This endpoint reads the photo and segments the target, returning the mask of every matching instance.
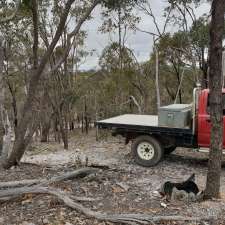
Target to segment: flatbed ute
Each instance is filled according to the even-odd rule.
[[[160,162],[164,155],[170,153],[176,149],[176,147],[183,147],[195,149],[206,148],[208,149],[210,145],[211,125],[211,121],[209,113],[210,109],[209,101],[210,97],[209,89],[202,89],[198,87],[193,90],[193,100],[192,104],[174,104],[167,106],[160,107],[158,116],[154,115],[143,115],[127,114],[103,120],[96,122],[96,126],[100,129],[108,129],[112,131],[113,135],[121,135],[126,138],[126,143],[132,142],[131,148],[135,161],[142,166],[153,166]],[[222,90],[223,110],[223,125],[225,128],[225,89]],[[225,132],[223,133],[223,146],[225,149]]]
[[[196,137],[192,134],[192,129],[187,127],[185,128],[174,128],[163,126],[158,126],[158,116],[154,115],[143,115],[129,114],[125,114],[96,122],[96,126],[100,129],[106,129],[111,130],[113,135],[121,135],[126,138],[126,144],[133,140],[132,149],[133,154],[134,152],[135,158],[137,163],[144,166],[152,166],[158,163],[161,158],[157,158],[153,160],[142,160],[137,155],[136,147],[133,147],[136,139],[139,141],[145,140],[150,138],[160,142],[160,146],[163,150],[163,154],[168,154],[175,150],[177,146],[187,147],[194,146],[196,141]],[[150,159],[151,158],[150,154],[144,153],[146,155],[146,159]],[[147,140],[146,143],[143,147],[147,151]]]

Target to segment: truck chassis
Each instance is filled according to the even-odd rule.
[[[126,140],[126,144],[132,141],[131,149],[135,160],[137,163],[143,166],[153,166],[159,163],[162,158],[164,154],[168,154],[175,150],[177,146],[178,147],[196,148],[198,147],[196,135],[193,134],[193,130],[190,128],[178,128],[162,127],[158,126],[158,117],[149,115],[139,115],[128,114],[119,116],[104,120],[96,122],[97,129],[106,129],[111,130],[114,136],[118,135],[122,135]]]

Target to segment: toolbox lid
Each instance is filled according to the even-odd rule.
[[[171,105],[160,107],[160,110],[165,111],[171,111],[175,112],[173,111],[177,112],[175,111],[179,112],[181,111],[190,110],[192,108],[192,104],[171,104]]]

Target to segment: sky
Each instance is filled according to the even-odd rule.
[[[85,42],[85,49],[89,51],[94,50],[93,54],[87,57],[83,64],[79,67],[82,70],[98,69],[98,61],[103,49],[113,41],[118,41],[118,35],[116,34],[109,36],[109,34],[103,34],[98,30],[102,23],[101,8],[97,7],[92,15],[93,19],[89,21],[84,25],[83,29],[87,31],[87,38]],[[133,50],[134,53],[139,62],[147,61],[152,51],[153,41],[152,37],[148,34],[138,31],[136,32],[130,31],[127,36],[126,46]],[[158,24],[161,29],[164,25],[165,18],[163,16],[164,9],[167,5],[166,0],[148,0],[151,4],[152,10],[156,18]],[[137,26],[142,30],[148,31],[155,32],[156,29],[151,17],[148,16],[138,10],[136,10],[133,12],[141,18],[140,22]],[[202,3],[199,7],[195,9],[196,15],[198,17],[204,14],[209,12],[211,6],[207,3]],[[172,25],[167,27],[167,32],[175,32],[178,28]]]

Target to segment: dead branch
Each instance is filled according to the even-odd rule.
[[[140,105],[134,96],[131,95],[129,98],[131,99],[138,109],[139,114],[143,113],[142,112],[141,106]]]
[[[85,197],[75,196],[68,194],[64,191],[61,191],[61,190],[49,187],[39,186],[41,185],[34,185],[36,186],[28,187],[28,186],[11,189],[6,189],[8,190],[1,191],[0,196],[0,202],[4,202],[13,200],[25,194],[49,194],[56,195],[52,193],[58,192],[56,193],[62,193],[69,196],[72,199],[70,200],[81,202],[79,201],[86,202],[92,202],[102,200],[99,198],[95,198],[97,199]]]
[[[195,217],[173,216],[156,216],[145,214],[115,214],[111,215],[104,213],[97,212],[93,211],[79,203],[74,200],[75,199],[71,194],[61,190],[55,188],[49,187],[34,186],[32,187],[25,187],[12,189],[8,190],[4,190],[0,192],[0,199],[9,200],[13,198],[18,197],[25,194],[47,194],[52,195],[56,197],[63,202],[66,206],[79,212],[83,214],[89,218],[93,218],[97,219],[101,221],[108,221],[116,223],[131,224],[146,224],[164,221],[196,221],[196,222],[204,220],[209,220],[213,219],[208,217],[206,218]]]
[[[89,167],[85,168],[78,169],[72,172],[68,172],[64,174],[50,178],[51,179],[40,179],[26,180],[16,181],[4,182],[0,182],[0,189],[7,188],[13,188],[23,186],[30,186],[39,184],[40,185],[50,185],[50,184],[62,181],[75,179],[78,178],[83,178],[93,173],[95,173],[100,170],[95,168]]]

